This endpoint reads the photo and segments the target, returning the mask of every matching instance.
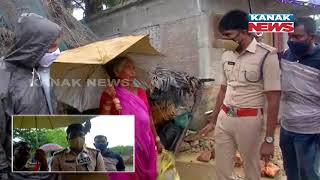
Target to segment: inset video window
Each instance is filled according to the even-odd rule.
[[[12,172],[19,172],[90,172],[94,173],[101,172],[134,172],[134,116],[91,116],[83,115],[72,116],[68,115],[60,116],[51,116],[47,115],[43,116],[38,115],[34,116],[13,116],[13,124],[12,135],[13,139],[12,146]]]

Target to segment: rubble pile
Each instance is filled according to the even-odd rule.
[[[212,137],[202,137],[198,134],[191,131],[189,131],[184,139],[184,140],[180,146],[179,151],[180,152],[199,153],[206,150],[207,151],[213,152],[214,150],[214,138]]]
[[[198,154],[197,161],[205,162],[209,162],[211,160],[215,158],[215,141],[214,137],[202,137],[197,133],[193,131],[188,131],[186,136],[180,146],[179,151],[180,152],[187,153]],[[261,175],[264,177],[275,177],[279,175],[283,176],[285,173],[283,169],[282,158],[280,148],[279,146],[275,146],[275,152],[274,157],[270,162],[266,164],[264,161],[260,161],[261,171]],[[235,155],[234,159],[235,167],[239,168],[243,168],[243,161],[241,157],[239,152],[238,151]],[[243,178],[241,176],[237,176],[238,180]],[[278,137],[276,137],[276,141],[279,141]]]

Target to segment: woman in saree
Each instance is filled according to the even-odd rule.
[[[135,117],[135,173],[109,173],[108,175],[110,180],[155,180],[157,175],[157,169],[156,165],[157,157],[157,149],[159,153],[162,151],[162,146],[156,132],[150,113],[150,109],[146,93],[143,88],[134,87],[133,82],[136,75],[135,67],[133,61],[127,57],[120,57],[113,60],[111,64],[107,65],[107,70],[109,75],[112,80],[117,80],[118,85],[109,85],[101,96],[100,103],[100,114],[107,115],[134,115]]]

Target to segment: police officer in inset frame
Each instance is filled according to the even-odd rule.
[[[52,161],[51,170],[54,171],[91,171],[89,172],[96,171],[105,171],[105,168],[103,158],[99,150],[88,148],[84,146],[85,140],[85,136],[84,127],[80,124],[70,124],[66,130],[67,134],[67,138],[69,145],[69,147],[59,152],[55,153]]]
[[[240,10],[233,10],[224,15],[219,24],[219,30],[226,39],[231,40],[239,46],[233,51],[227,50],[222,54],[221,69],[221,87],[217,98],[216,107],[208,124],[199,132],[204,136],[215,127],[216,157],[216,179],[221,180],[231,180],[234,168],[234,163],[233,159],[237,150],[239,151],[244,162],[245,179],[250,180],[260,180],[260,158],[268,162],[272,158],[274,151],[274,135],[278,117],[279,103],[281,93],[280,74],[280,68],[276,49],[263,43],[257,41],[252,34],[248,33],[248,14]],[[263,114],[266,114],[267,120],[266,134],[262,134],[264,123]],[[262,109],[267,102],[267,111]],[[263,137],[264,141],[260,142]]]

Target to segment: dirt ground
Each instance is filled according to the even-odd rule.
[[[183,152],[184,153],[179,153],[176,157],[176,164],[181,180],[215,180],[214,176],[215,174],[215,161],[213,160],[207,163],[200,162],[196,160],[197,156],[201,153],[197,153]],[[279,145],[279,129],[278,127],[276,131],[275,142],[275,151],[274,158],[272,161],[276,164],[282,169],[276,178],[262,178],[262,180],[286,180],[286,177],[284,172],[283,167],[282,157]],[[236,168],[235,171],[235,175],[236,179],[243,180],[244,178],[244,173],[242,168]]]

